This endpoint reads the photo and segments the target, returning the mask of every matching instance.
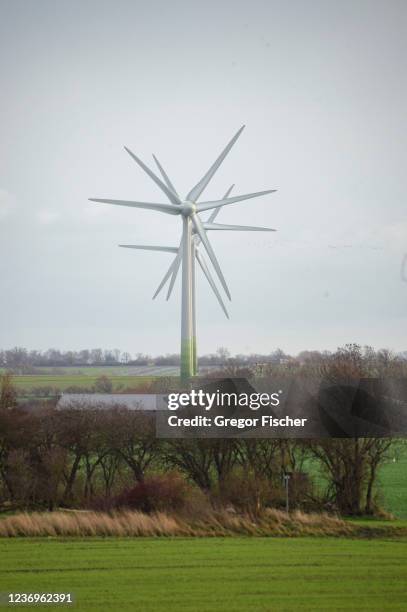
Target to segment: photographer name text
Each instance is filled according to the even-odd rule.
[[[189,418],[172,415],[168,417],[168,425],[171,427],[211,428],[211,427],[244,429],[258,427],[304,427],[308,418],[292,418],[288,416],[277,418],[270,415],[263,415],[260,417],[235,418],[218,415],[213,418],[207,416],[199,415]]]

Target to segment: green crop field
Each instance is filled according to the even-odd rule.
[[[107,376],[112,383],[114,391],[126,388],[137,389],[163,377],[172,378],[179,376],[179,368],[175,366],[91,366],[87,367],[69,367],[37,368],[34,374],[14,374],[13,379],[13,384],[18,391],[28,392],[47,387],[53,389],[55,393],[74,387],[85,390],[93,387],[100,376]]]
[[[13,383],[18,390],[30,391],[43,387],[52,387],[57,390],[63,391],[69,387],[91,388],[99,377],[103,375],[109,377],[115,389],[126,388],[136,388],[163,377],[175,379],[179,377],[179,366],[131,366],[121,365],[119,366],[85,366],[34,368],[32,373],[28,374],[14,373],[13,378]],[[214,369],[209,366],[201,368],[203,373]],[[0,368],[0,374],[4,372],[4,368]]]
[[[82,375],[76,374],[66,374],[60,375],[28,375],[14,376],[13,383],[17,390],[23,389],[27,391],[45,387],[51,387],[58,391],[63,391],[70,387],[79,387],[85,389],[89,389],[93,387],[100,375],[92,375],[88,374]],[[109,375],[108,378],[112,382],[114,390],[125,387],[130,388],[137,388],[151,382],[156,377],[148,376],[139,376],[135,375],[131,376],[122,375],[116,376]]]
[[[314,611],[345,610],[393,611],[406,609],[407,593],[407,540],[356,540],[337,538],[256,538],[140,539],[16,539],[0,541],[0,592],[73,592],[76,600],[74,610],[136,610],[142,612],[201,612]],[[38,605],[35,609],[58,609]]]

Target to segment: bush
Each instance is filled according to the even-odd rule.
[[[105,375],[102,375],[96,379],[95,382],[94,388],[96,393],[111,393],[113,390],[113,384],[111,380]]]
[[[176,472],[171,472],[164,475],[154,475],[137,484],[130,489],[126,489],[114,499],[114,508],[124,508],[141,511],[147,513],[160,511],[173,512],[180,512],[186,508],[192,495],[192,488],[181,475]]]
[[[253,514],[257,514],[267,506],[272,506],[275,495],[271,481],[250,471],[237,470],[231,474],[221,483],[218,491],[214,496],[214,501],[223,506],[231,505],[235,509]]]

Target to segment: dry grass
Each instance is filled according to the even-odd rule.
[[[34,536],[156,536],[185,535],[175,518],[162,513],[151,515],[129,511],[113,514],[94,512],[71,512],[23,513],[12,515],[0,521],[0,537]]]
[[[389,525],[380,526],[352,523],[331,515],[314,513],[308,514],[296,511],[288,515],[280,510],[268,509],[259,516],[254,517],[246,514],[239,514],[224,510],[208,510],[199,515],[191,516],[173,515],[160,512],[149,514],[136,511],[123,511],[111,513],[73,510],[50,512],[19,513],[0,520],[0,537],[67,537],[112,536],[116,537],[161,536],[167,537],[180,536],[202,537],[213,536],[341,536],[362,537],[407,536],[407,528]]]
[[[227,536],[236,535],[259,536],[272,536],[329,535],[333,536],[358,535],[356,527],[338,518],[322,514],[305,514],[301,512],[295,512],[289,515],[277,510],[268,510],[260,517],[253,517],[222,511],[214,511],[197,520],[162,513],[148,514],[132,511],[112,513],[74,511],[68,512],[63,511],[40,513],[19,513],[0,520],[0,537],[93,536],[132,536]]]

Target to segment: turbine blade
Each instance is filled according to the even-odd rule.
[[[206,223],[211,223],[215,220],[216,216],[220,213],[221,207],[218,207],[213,210],[211,214]],[[235,184],[231,184],[233,185],[229,188],[225,194],[223,199],[227,198],[228,196],[231,192]],[[194,235],[196,246],[198,246],[199,245],[201,241],[199,237],[195,234],[195,237]]]
[[[166,184],[171,191],[179,198],[179,196],[176,190],[168,176],[158,160],[154,154],[153,156],[154,160]]]
[[[215,220],[216,216],[219,214],[220,210],[220,208],[215,208],[212,212],[209,218],[208,217],[208,222],[211,223]],[[223,197],[223,199],[226,199],[229,195],[233,189],[234,185],[233,183],[232,185],[227,191]]]
[[[276,189],[248,194],[245,194],[240,196],[236,196],[216,201],[211,201],[199,203],[196,205],[198,212],[199,212],[220,207],[237,202],[249,199],[263,196],[276,191]]]
[[[194,202],[198,199],[225,158],[239,137],[245,126],[242,126],[228,144],[219,156],[214,163],[203,177],[192,189],[188,194],[186,199],[190,201]]]
[[[199,263],[201,268],[211,287],[223,311],[229,320],[229,315],[214,281],[211,274],[201,253],[196,248],[195,252],[196,258]]]
[[[182,254],[183,250],[182,248],[182,244],[181,244],[174,262],[174,266],[171,279],[167,293],[166,300],[168,301],[171,295],[178,273],[182,259]]]
[[[210,243],[208,239],[204,228],[201,221],[195,212],[191,217],[195,228],[198,235],[201,240],[216,271],[223,287],[230,301],[231,300],[231,296],[224,277],[214,252]]]
[[[124,147],[126,151],[136,162],[152,179],[167,196],[172,203],[179,205],[181,204],[181,200],[172,190],[168,188],[166,184],[162,182],[160,178],[151,171],[142,160],[137,157],[131,150],[126,147]]]
[[[114,204],[115,205],[155,210],[157,211],[175,215],[180,214],[180,210],[179,207],[169,204],[153,203],[141,202],[122,200],[104,199],[96,198],[89,198],[90,201],[100,203]]]
[[[174,266],[176,261],[176,257],[175,257],[172,263],[164,276],[152,298],[154,300],[160,292],[169,278],[173,272]]]
[[[268,228],[249,226],[231,225],[206,222],[203,223],[205,230],[220,230],[243,231],[270,231],[274,232],[277,230],[270,228]]]
[[[158,251],[173,253],[177,253],[178,251],[179,250],[175,247],[160,246],[140,245],[129,245],[119,244],[121,245],[117,245],[122,248],[137,249],[141,250]]]
[[[224,198],[227,198],[233,189],[235,185],[233,183],[226,192],[224,196]]]

